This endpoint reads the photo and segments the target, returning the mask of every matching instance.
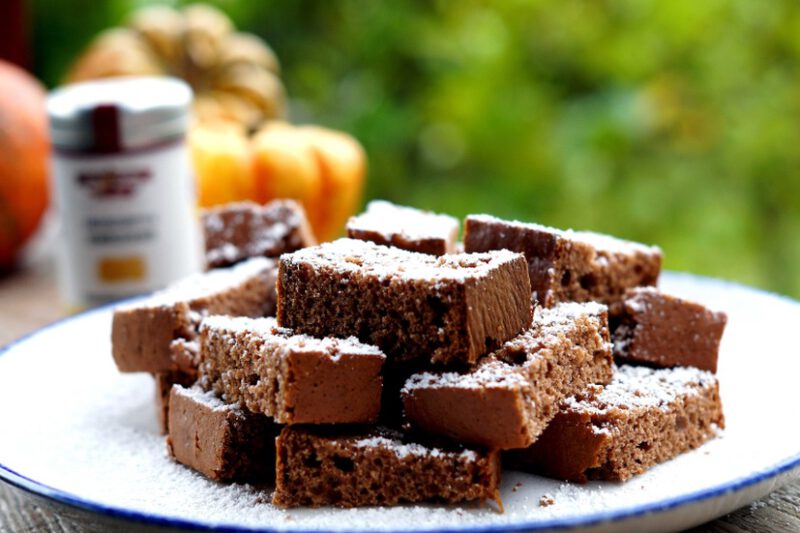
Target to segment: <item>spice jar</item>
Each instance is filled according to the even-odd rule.
[[[195,208],[195,197],[186,141],[191,90],[183,81],[169,78],[118,78],[66,86],[51,93],[47,103],[53,147],[52,172],[56,207],[61,224],[59,273],[62,296],[71,310],[88,307],[161,288],[170,282],[203,269],[202,240]]]

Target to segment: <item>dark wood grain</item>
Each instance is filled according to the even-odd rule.
[[[56,513],[46,507],[40,506],[23,491],[4,483],[0,483],[0,532],[40,532],[63,533],[86,533],[84,529],[78,525],[62,518]]]
[[[63,310],[59,307],[54,278],[54,268],[50,262],[42,262],[0,278],[0,346],[62,316]],[[119,529],[120,523],[112,525],[107,519],[61,507],[56,507],[17,488],[0,482],[0,532],[86,533]],[[692,532],[732,533],[747,532],[800,532],[800,481],[796,481],[758,501],[721,518],[692,530]],[[124,530],[153,531],[162,529],[145,527],[139,524],[127,524]]]
[[[782,532],[800,532],[800,481],[796,481],[773,493],[766,497],[712,522],[693,529],[693,533],[705,532],[718,533],[745,532],[769,533]]]

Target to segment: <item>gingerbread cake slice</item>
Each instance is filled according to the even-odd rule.
[[[447,372],[443,373],[425,372],[414,375],[406,383],[402,392],[405,415],[413,427],[462,442],[498,449],[525,448],[534,441],[557,412],[559,401],[578,392],[591,383],[606,383],[611,380],[612,362],[606,306],[595,303],[562,303],[551,309],[537,308],[531,328],[504,345],[467,373]]]
[[[453,217],[404,206],[399,206],[383,200],[376,200],[369,203],[365,212],[350,218],[346,226],[347,237],[374,242],[381,245],[392,246],[411,251],[437,255],[456,252],[456,242],[459,231],[459,221]]]
[[[162,373],[177,370],[193,371],[193,363],[188,356],[176,360],[173,342],[177,339],[191,340],[195,338],[198,325],[203,316],[209,314],[237,315],[256,317],[274,314],[276,295],[276,264],[274,260],[263,258],[254,258],[229,268],[218,269],[188,277],[145,299],[122,305],[115,309],[112,324],[112,353],[118,369],[123,372],[139,372]]]
[[[174,339],[170,344],[173,361],[178,369],[165,372],[161,372],[152,374],[155,380],[156,394],[156,409],[159,426],[162,434],[166,434],[168,430],[168,421],[169,399],[171,387],[177,384],[185,387],[189,387],[195,384],[198,378],[199,346],[196,329],[200,324],[195,324],[191,332],[191,340],[181,337]]]
[[[660,367],[690,366],[716,373],[719,347],[727,319],[726,313],[713,311],[698,303],[666,294],[651,287],[629,289],[624,299],[618,325],[613,333],[614,357],[621,362],[644,364]]]
[[[206,392],[198,387],[186,388],[176,385],[171,388],[169,399],[169,429],[167,444],[170,455],[177,461],[201,473],[211,479],[220,481],[265,482],[272,480],[275,464],[275,439],[279,429],[268,417],[252,413],[222,401],[212,392]]]
[[[291,426],[283,429],[277,441],[276,488],[273,497],[273,504],[284,507],[335,505],[341,507],[352,507],[378,505],[386,506],[404,503],[433,502],[453,503],[477,500],[482,502],[490,498],[500,504],[499,489],[501,470],[498,452],[466,449],[455,445],[447,449],[404,441],[401,434],[382,429],[332,429],[328,427]]]
[[[280,259],[278,286],[278,324],[314,336],[355,336],[382,349],[393,360],[428,359],[435,363],[473,363],[481,356],[514,336],[531,324],[530,288],[524,256],[504,250],[489,253],[446,255],[437,257],[351,239],[342,239],[284,255]]]
[[[725,426],[717,379],[712,373],[693,368],[658,369],[623,365],[618,368],[611,383],[605,387],[594,385],[577,395],[564,401],[559,412],[538,440],[529,449],[510,452],[506,457],[513,468],[571,481],[582,482],[589,480],[625,480],[686,451],[700,446]]]
[[[286,424],[367,423],[375,421],[380,413],[382,383],[381,370],[386,357],[378,348],[361,343],[357,339],[319,338],[293,334],[291,330],[279,328],[273,318],[251,319],[239,317],[212,316],[203,320],[200,329],[200,366],[202,382],[231,402],[240,402],[252,411],[270,416],[277,422]]]
[[[645,245],[591,232],[555,229],[538,224],[504,220],[487,215],[471,215],[466,218],[464,241],[466,252],[483,252],[495,249],[507,249],[524,254],[527,260],[532,291],[539,304],[548,308],[561,301],[597,301],[609,305],[612,315],[616,315],[618,305],[627,289],[638,286],[651,286],[656,284],[661,269],[662,253],[658,247]]]
[[[155,403],[158,425],[162,434],[168,434],[169,406],[169,401],[171,389],[175,385],[179,385],[185,387],[191,387],[197,380],[197,373],[176,370],[169,372],[164,372],[153,374],[155,385]]]
[[[248,202],[233,203],[204,210],[201,217],[206,249],[206,262],[209,268],[229,266],[251,257],[277,257],[284,253],[290,252],[316,244],[304,210],[300,204],[292,200],[275,200],[264,205]]]

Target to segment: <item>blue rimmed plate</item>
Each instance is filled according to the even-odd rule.
[[[97,523],[122,520],[154,525],[235,530],[316,530],[468,531],[577,530],[596,531],[677,530],[708,521],[748,503],[800,475],[800,429],[796,412],[800,404],[795,391],[800,362],[796,331],[800,324],[800,303],[741,286],[693,276],[666,273],[661,281],[663,289],[729,312],[729,321],[721,348],[719,375],[728,426],[721,437],[694,451],[659,466],[625,483],[567,484],[515,472],[506,472],[502,488],[505,512],[500,514],[491,507],[404,506],[395,508],[279,510],[270,505],[266,494],[247,486],[215,484],[170,461],[155,422],[152,379],[146,375],[120,375],[111,361],[109,338],[111,310],[105,307],[56,323],[10,345],[0,352],[0,477],[73,514]],[[555,503],[544,508],[538,504],[543,494],[552,497]]]

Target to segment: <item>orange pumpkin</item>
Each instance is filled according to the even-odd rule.
[[[316,126],[295,126],[279,122],[269,123],[254,136],[252,142],[255,174],[256,201],[264,202],[278,198],[294,198],[303,204],[317,238],[321,241],[331,240],[341,235],[346,221],[356,211],[361,200],[366,170],[366,158],[363,148],[353,137],[345,133]]]
[[[224,126],[220,124],[195,126],[190,135],[190,143],[198,187],[200,206],[207,207],[247,199],[263,203],[280,198],[292,198],[302,203],[317,238],[322,241],[331,240],[341,235],[346,221],[358,208],[361,201],[367,165],[365,151],[356,139],[345,133],[317,126],[297,126],[281,121],[268,122],[251,137],[246,136],[244,130]]]
[[[189,130],[189,145],[196,179],[198,204],[203,207],[209,207],[220,204],[254,199],[256,194],[251,161],[251,152],[249,140],[244,131],[233,124],[219,123],[214,126],[198,124]]]
[[[318,217],[322,188],[322,175],[311,145],[306,137],[295,127],[285,123],[270,123],[252,138],[256,187],[256,200],[263,203],[280,198],[291,198],[301,202],[318,237]]]
[[[312,216],[312,223],[320,240],[331,240],[341,235],[348,218],[356,212],[361,201],[366,171],[366,155],[360,143],[346,133],[317,126],[303,126],[298,128],[306,137],[311,146],[321,172],[322,180],[321,199],[316,216]]]
[[[37,228],[48,204],[48,163],[50,146],[45,107],[45,92],[40,83],[26,72],[6,62],[0,61],[0,268],[8,268],[13,264],[21,248]]]

